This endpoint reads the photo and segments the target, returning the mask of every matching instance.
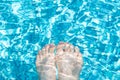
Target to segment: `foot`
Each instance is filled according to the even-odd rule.
[[[56,80],[56,70],[55,66],[56,68],[55,63],[55,58],[54,54],[55,46],[52,44],[46,46],[40,51],[39,52],[36,59],[36,63],[37,71],[39,75],[39,80]]]
[[[56,63],[58,70],[58,76],[59,80],[79,80],[79,74],[81,70],[83,62],[82,60],[82,56],[79,51],[79,48],[73,46],[73,45],[66,43],[61,42],[61,44],[60,42],[58,46],[57,47],[56,59],[55,57],[56,61]]]

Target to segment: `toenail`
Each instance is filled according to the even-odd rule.
[[[59,44],[64,44],[64,42],[60,42]]]
[[[50,48],[54,47],[54,45],[50,44]]]

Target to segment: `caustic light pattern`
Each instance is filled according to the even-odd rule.
[[[0,80],[36,80],[38,79],[36,70],[35,61],[37,53],[37,51],[41,49],[47,44],[48,44],[52,43],[57,44],[61,41],[68,42],[74,45],[79,47],[82,54],[83,55],[84,63],[82,70],[80,74],[81,78],[81,80],[119,80],[120,78],[120,1],[118,0],[0,0]]]

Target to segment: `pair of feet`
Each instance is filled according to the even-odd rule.
[[[37,56],[36,61],[37,71],[39,75],[39,79],[42,80],[56,80],[56,71],[58,68],[58,79],[61,80],[78,80],[79,78],[79,74],[81,70],[83,62],[82,60],[82,56],[79,51],[79,48],[75,47],[72,45],[67,43],[61,42],[57,45],[59,46],[56,46],[52,44],[47,45],[40,51],[39,52]],[[56,55],[54,54],[56,51]]]

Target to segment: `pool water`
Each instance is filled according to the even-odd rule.
[[[38,50],[42,49],[46,44],[48,44],[53,43],[57,45],[60,41],[68,42],[74,45],[79,47],[82,54],[83,55],[84,63],[82,70],[80,74],[80,79],[83,80],[119,80],[120,78],[120,1],[118,0],[0,0],[0,80],[38,80],[35,63],[35,61]]]

